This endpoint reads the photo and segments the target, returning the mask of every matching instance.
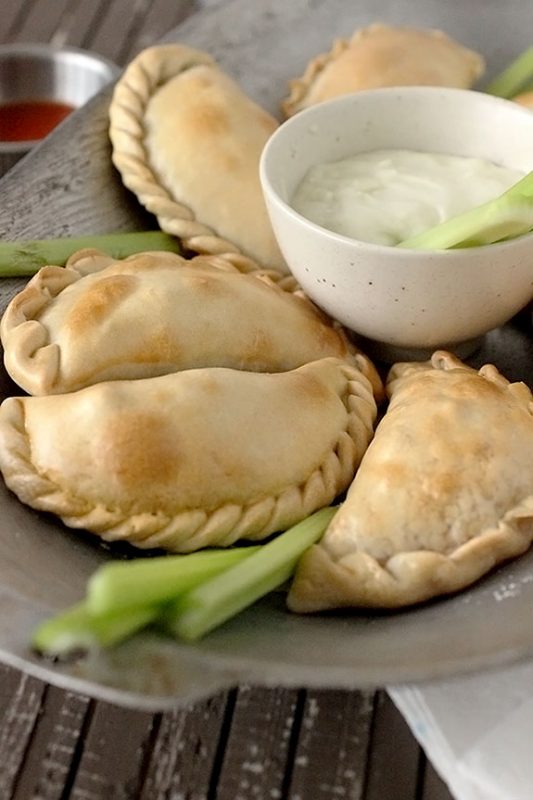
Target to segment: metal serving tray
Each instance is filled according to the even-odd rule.
[[[124,705],[162,709],[236,683],[356,688],[432,680],[463,672],[498,666],[533,655],[533,552],[503,567],[464,593],[411,610],[392,614],[340,614],[300,617],[285,612],[283,593],[274,593],[194,646],[183,645],[145,634],[106,654],[94,654],[69,664],[55,665],[35,657],[28,648],[29,633],[39,621],[83,596],[86,579],[100,563],[118,554],[103,547],[96,538],[69,531],[56,520],[22,505],[0,484],[0,659],[50,682]],[[529,44],[528,36],[533,27],[533,6],[526,0],[512,0],[508,3],[425,0],[366,0],[356,4],[338,0],[272,0],[263,3],[210,1],[167,38],[208,50],[250,95],[276,114],[290,77],[299,75],[310,57],[329,48],[332,39],[376,20],[440,28],[486,55],[489,77]],[[143,212],[112,170],[107,132],[109,89],[73,116],[1,181],[0,235],[8,239],[39,238],[154,227],[154,220]],[[487,336],[482,349],[470,363],[495,362],[509,378],[533,383],[533,342],[530,317],[524,316]],[[24,283],[21,279],[0,281],[0,311]],[[2,370],[0,377],[0,397],[18,392]]]

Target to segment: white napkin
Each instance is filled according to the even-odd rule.
[[[389,694],[409,725],[413,733],[456,800],[533,800],[533,663],[528,662],[503,670],[457,678],[442,682],[415,686],[389,687]]]

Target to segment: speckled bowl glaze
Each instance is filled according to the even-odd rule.
[[[485,158],[525,172],[533,169],[533,113],[514,103],[474,91],[425,87],[403,87],[368,91],[334,99],[301,112],[281,125],[268,142],[261,157],[260,174],[265,198],[274,230],[288,265],[305,291],[319,306],[364,339],[375,356],[387,360],[423,357],[435,349],[445,347],[464,357],[472,353],[483,334],[505,323],[533,298],[533,234],[490,246],[449,251],[422,252],[366,243],[333,233],[306,219],[290,207],[292,195],[309,168],[317,163],[337,160],[362,152],[383,148],[399,148]]]

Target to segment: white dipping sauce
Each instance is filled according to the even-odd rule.
[[[526,174],[477,158],[471,158],[442,154],[390,149],[363,153],[340,161],[316,165],[310,169],[296,190],[291,203],[293,208],[308,219],[330,230],[358,240],[386,245],[394,245],[456,215],[496,197]]]

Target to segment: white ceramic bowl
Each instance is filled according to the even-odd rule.
[[[533,297],[533,234],[495,245],[450,251],[417,251],[364,243],[329,231],[309,221],[290,207],[292,195],[309,168],[317,163],[337,160],[359,153],[388,147],[480,157],[523,171],[533,170],[533,113],[509,101],[472,91],[426,87],[404,87],[367,91],[334,99],[303,111],[282,124],[268,142],[261,157],[260,176],[269,214],[280,246],[289,267],[307,294],[325,311],[365,339],[375,355],[388,360],[420,356],[443,346],[464,357],[473,351],[481,336],[506,322]]]

